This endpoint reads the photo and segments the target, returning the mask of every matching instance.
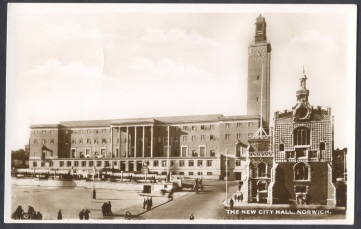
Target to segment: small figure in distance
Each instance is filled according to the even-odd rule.
[[[62,220],[62,213],[60,208],[58,212],[57,220]]]
[[[194,220],[194,218],[193,214],[190,214],[189,219],[190,220]]]
[[[89,214],[90,212],[87,208],[84,212],[84,218],[85,220],[89,220],[89,216],[90,218]]]

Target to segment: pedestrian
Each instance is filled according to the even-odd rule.
[[[243,193],[241,191],[240,198],[241,203],[243,200]]]
[[[237,196],[237,199],[239,203],[241,198],[242,193],[241,194]]]
[[[82,220],[83,220],[84,216],[84,210],[83,208],[79,214],[79,219]]]
[[[233,208],[234,202],[232,198],[230,200],[230,209],[233,210]]]
[[[103,217],[106,216],[107,207],[107,203],[105,202],[102,206],[102,211]]]
[[[190,214],[189,219],[190,220],[194,220],[194,218],[193,214]]]
[[[234,197],[235,201],[237,199],[237,195],[235,193]]]
[[[146,197],[145,199],[144,197],[143,206],[143,208],[144,210],[147,203]]]
[[[23,212],[22,206],[19,205],[15,211],[14,214],[14,218],[17,219],[23,219],[23,215],[24,211]]]
[[[149,200],[148,198],[147,210],[151,210],[152,204],[152,198],[151,196]]]
[[[109,216],[112,215],[111,204],[110,200],[108,203],[108,211],[107,212]]]
[[[90,212],[87,208],[84,212],[84,218],[85,220],[89,220],[89,214]]]
[[[62,220],[62,213],[60,208],[58,212],[57,220]]]
[[[33,217],[33,215],[35,211],[33,207],[31,206],[29,206],[28,211],[28,219],[32,219]]]

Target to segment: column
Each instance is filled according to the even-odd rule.
[[[121,130],[119,126],[118,131],[118,140],[119,138],[118,147],[118,158],[121,158],[121,146],[120,148],[121,140]]]
[[[134,162],[133,171],[137,171],[137,161],[134,160]]]
[[[110,140],[111,138],[110,143],[110,148],[111,158],[113,158],[113,143],[112,145],[113,139],[113,129],[111,126],[111,136]]]
[[[145,155],[145,126],[143,126],[142,141],[142,156],[144,159]]]
[[[129,171],[129,161],[126,161],[125,166],[125,171]]]
[[[137,126],[133,127],[135,128],[135,134],[134,137],[135,135],[134,140],[134,156],[136,159],[137,155]]]
[[[129,142],[128,144],[129,140],[129,126],[127,126],[127,130],[126,141],[126,151],[125,149],[126,154],[126,158],[128,158]]]
[[[154,126],[151,126],[151,158],[153,158],[153,145],[154,139],[153,138]]]

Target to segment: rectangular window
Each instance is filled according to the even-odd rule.
[[[212,172],[207,172],[207,175],[212,175]]]
[[[89,167],[93,167],[94,165],[93,161],[89,161]]]
[[[64,167],[64,161],[60,161],[59,163],[59,167]]]
[[[194,161],[193,160],[189,160],[188,165],[189,167],[193,167],[194,165]]]
[[[45,167],[45,163],[43,162],[41,162],[41,167]]]
[[[110,167],[110,162],[109,161],[105,161],[105,167]]]
[[[182,153],[182,157],[186,157],[187,155],[187,147],[181,147]]]
[[[198,160],[197,163],[198,168],[199,167],[203,166],[203,160]]]
[[[153,161],[153,167],[158,167],[159,165],[159,161]]]
[[[182,128],[183,130],[187,130],[187,126],[183,126]]]
[[[96,161],[96,165],[97,167],[101,167],[101,161]]]
[[[79,144],[83,144],[83,139],[79,139]]]
[[[302,185],[299,185],[295,186],[295,189],[296,193],[307,193],[307,186],[302,186],[304,185],[300,186]]]
[[[76,144],[76,140],[74,139],[72,139],[71,142],[71,144]]]
[[[187,142],[187,136],[182,136],[182,140],[183,142]]]
[[[191,175],[195,174],[192,172],[187,173],[190,175]]]
[[[34,135],[37,135],[38,133],[38,131],[34,131]]]
[[[71,163],[72,165],[71,161],[67,161],[67,167],[71,167],[72,166]]]
[[[44,139],[42,139],[42,144],[46,145],[44,144],[46,144],[46,140]]]
[[[98,134],[98,130],[96,129],[94,129],[94,133],[97,134]]]
[[[105,138],[102,138],[102,144],[106,144],[107,142]]]
[[[215,140],[215,139],[214,135],[210,135],[210,139],[211,141]]]
[[[253,127],[253,123],[251,122],[249,122],[248,125],[248,127]]]
[[[74,162],[74,167],[78,167],[79,166],[79,162],[77,161]]]
[[[194,134],[192,137],[192,141],[193,143],[196,139],[196,136]]]
[[[206,147],[204,146],[200,146],[200,156],[203,157],[205,156]]]
[[[195,131],[196,129],[196,127],[194,126],[192,126],[192,130]]]
[[[180,167],[184,167],[185,165],[185,161],[184,160],[180,160],[179,165]]]
[[[42,134],[45,135],[46,133],[45,129],[44,131],[43,129]]]
[[[198,157],[198,155],[196,151],[197,150],[192,150],[192,156],[194,157]]]
[[[86,161],[82,161],[81,164],[82,167],[86,167]]]
[[[50,139],[50,144],[54,144],[54,139]]]
[[[230,123],[226,123],[226,128],[229,128],[230,127]]]
[[[230,134],[225,134],[225,140],[230,140]]]
[[[37,162],[33,162],[33,167],[37,167]]]
[[[242,138],[241,135],[242,137],[241,133],[237,133],[237,140],[240,140]]]
[[[286,154],[287,154],[287,158],[291,159],[294,158],[295,158],[295,152],[293,151],[287,151]]]
[[[242,123],[237,123],[237,127],[242,127]]]
[[[212,165],[212,160],[207,160],[207,167],[211,167]]]
[[[167,162],[168,161],[164,160],[162,162],[162,167],[166,167],[167,166]]]
[[[184,175],[184,172],[179,172],[179,175]]]
[[[50,134],[54,134],[54,130],[52,130],[51,129]]]
[[[205,141],[205,135],[201,135],[201,141]]]
[[[38,144],[38,140],[36,139],[34,139],[34,145],[37,145]]]
[[[91,132],[91,130],[89,129],[87,129],[87,133],[90,134]]]
[[[201,130],[205,130],[205,126],[203,125],[201,125]]]
[[[175,165],[175,161],[172,160],[170,164],[171,167],[174,167]]]
[[[214,150],[210,150],[210,156],[213,156],[211,157],[215,156],[215,151]]]
[[[87,140],[87,144],[91,144],[91,139],[88,138]]]
[[[196,174],[200,175],[203,175],[203,172],[199,172]]]
[[[98,139],[96,137],[94,140],[94,144],[98,144]]]
[[[235,160],[236,167],[237,166],[241,166],[241,161],[239,160]]]

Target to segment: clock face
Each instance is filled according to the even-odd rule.
[[[301,107],[296,110],[296,115],[299,119],[303,119],[307,117],[308,113],[308,109],[304,107]]]
[[[256,60],[257,61],[263,60],[266,55],[266,53],[265,48],[253,48],[251,51],[250,56],[251,54],[252,59]]]

